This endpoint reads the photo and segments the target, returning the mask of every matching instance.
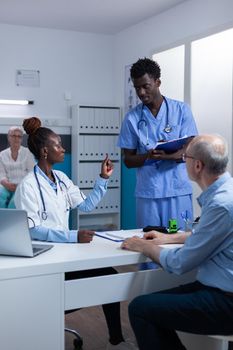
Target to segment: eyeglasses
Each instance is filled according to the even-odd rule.
[[[185,153],[183,155],[182,153],[182,158],[183,162],[186,162],[187,157],[188,158],[193,159],[197,159],[192,156],[190,156]]]
[[[14,135],[9,135],[10,137],[17,138],[23,138],[23,136],[21,135],[16,135],[12,134]]]

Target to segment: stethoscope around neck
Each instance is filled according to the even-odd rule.
[[[138,131],[139,135],[140,142],[145,146],[149,146],[149,136],[148,127],[148,123],[144,117],[143,119],[143,112],[144,104],[142,104],[141,110],[140,119],[137,124]],[[169,108],[168,103],[166,97],[163,96],[163,99],[165,103],[166,107],[166,125],[164,129],[162,130],[166,133],[170,133],[172,130],[172,126],[170,126],[169,121]],[[143,126],[143,124],[146,129],[146,143],[145,145],[142,141],[141,134],[141,129]]]
[[[46,221],[48,217],[48,215],[46,209],[44,198],[41,187],[36,170],[36,166],[34,166],[34,174],[38,187],[42,204],[43,208],[43,211],[41,213],[41,217],[43,221]],[[54,173],[54,176],[57,178],[59,186],[62,192],[62,188],[61,185],[64,185],[67,190],[67,187],[65,183],[60,179],[58,175]]]

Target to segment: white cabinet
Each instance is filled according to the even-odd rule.
[[[53,350],[64,350],[64,278],[63,274],[57,273],[49,273],[46,275],[41,274],[24,277],[20,277],[20,272],[18,278],[0,279],[0,346],[2,350]],[[10,260],[5,261],[5,267],[8,262],[11,266],[15,263],[15,259],[20,259],[22,258],[6,257]],[[24,265],[25,272],[31,269],[27,266],[26,257]],[[22,265],[19,270],[23,270]]]
[[[121,113],[120,108],[116,107],[86,106],[76,105],[72,107],[72,181],[79,186],[82,191],[86,194],[92,189],[96,179],[100,173],[101,163],[107,152],[109,157],[114,163],[114,172],[109,181],[107,193],[101,201],[93,211],[89,213],[83,213],[76,210],[73,211],[72,222],[73,229],[77,227],[81,229],[87,228],[97,230],[114,230],[120,228],[120,204],[121,200],[120,193],[120,175],[121,171],[120,162],[121,157],[120,150],[117,146],[117,141],[121,123]]]

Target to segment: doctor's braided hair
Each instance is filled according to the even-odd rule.
[[[30,117],[32,118],[25,119],[23,122],[23,127],[25,131],[28,135],[28,140],[27,142],[29,150],[30,150],[38,161],[40,158],[40,149],[48,145],[48,140],[49,136],[54,135],[54,132],[50,129],[45,127],[41,127],[41,122],[39,118],[35,117]]]
[[[130,71],[130,75],[132,79],[136,79],[140,78],[146,74],[147,74],[155,79],[159,79],[161,75],[161,71],[160,67],[157,62],[145,57],[146,58],[140,59],[132,65]]]

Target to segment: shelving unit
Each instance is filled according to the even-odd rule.
[[[107,193],[95,209],[89,213],[84,213],[74,210],[72,216],[72,228],[100,230],[115,230],[120,228],[120,182],[121,184],[120,173],[121,170],[120,163],[121,156],[120,149],[116,146],[121,122],[121,113],[120,108],[116,107],[88,106],[75,105],[71,109],[72,121],[72,179],[86,195],[90,192],[94,185],[96,179],[100,173],[101,163],[107,152],[109,157],[114,163],[114,171],[109,181]]]

